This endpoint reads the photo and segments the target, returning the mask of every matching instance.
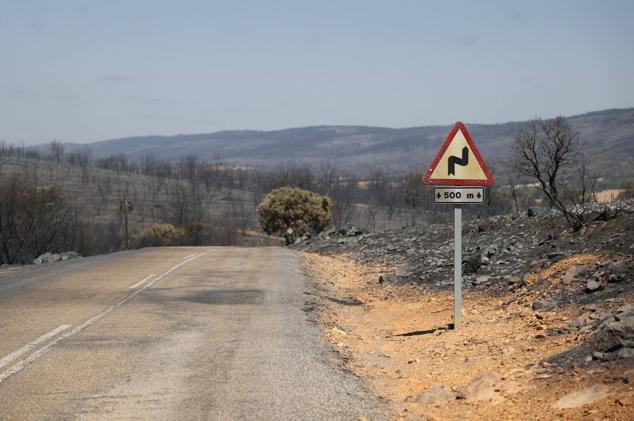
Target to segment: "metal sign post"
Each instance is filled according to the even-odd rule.
[[[454,209],[454,329],[458,329],[460,325],[461,314],[462,288],[462,229],[461,231],[462,223],[462,209],[458,205]]]
[[[433,161],[423,176],[423,183],[428,185],[443,186],[434,188],[434,204],[454,204],[454,329],[458,329],[461,323],[462,291],[462,209],[459,205],[476,204],[483,204],[485,192],[484,187],[494,185],[494,180],[491,173],[463,123],[457,122],[450,132]]]

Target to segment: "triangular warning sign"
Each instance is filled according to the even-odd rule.
[[[437,185],[480,186],[490,186],[495,183],[491,173],[463,123],[458,121],[453,127],[442,146],[423,177],[424,184]]]

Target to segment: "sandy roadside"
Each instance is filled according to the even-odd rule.
[[[626,420],[634,418],[634,359],[604,362],[584,362],[566,367],[545,360],[581,345],[584,337],[566,328],[577,317],[591,319],[601,313],[613,311],[620,306],[634,303],[632,295],[615,297],[596,306],[569,305],[554,312],[535,313],[530,306],[531,296],[493,295],[485,291],[466,291],[464,298],[463,327],[456,331],[447,328],[452,316],[453,295],[448,291],[426,291],[419,286],[378,285],[378,274],[388,270],[384,267],[362,265],[345,256],[328,257],[302,252],[307,269],[329,300],[321,300],[317,310],[317,318],[325,330],[325,337],[344,358],[345,368],[365,380],[372,390],[392,405],[391,419],[423,419],[446,420],[487,419],[594,419]],[[572,265],[591,265],[599,258],[592,255],[580,255],[562,262],[533,278],[535,289],[556,288],[556,275]]]

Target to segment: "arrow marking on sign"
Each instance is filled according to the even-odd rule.
[[[469,161],[469,149],[465,146],[462,150],[462,156],[463,157],[459,158],[455,156],[450,156],[448,159],[448,175],[455,175],[455,165],[463,166],[467,166]]]

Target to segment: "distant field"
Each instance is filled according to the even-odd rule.
[[[607,189],[597,193],[597,201],[601,203],[611,202],[617,199],[618,195],[624,191],[623,189]]]

